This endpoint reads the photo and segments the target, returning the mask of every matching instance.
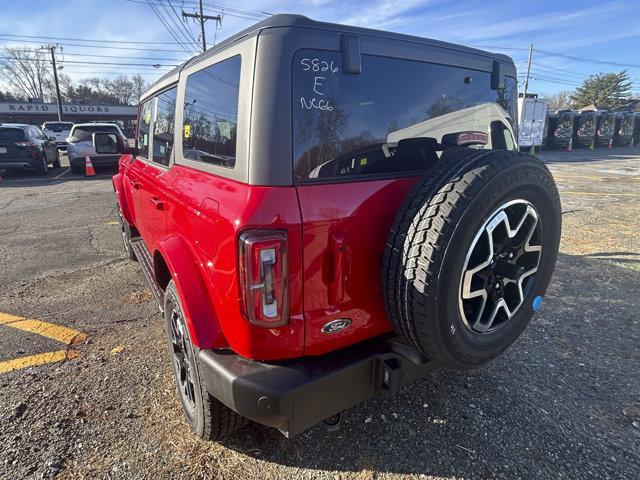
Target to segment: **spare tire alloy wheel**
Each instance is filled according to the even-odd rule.
[[[382,283],[386,311],[394,329],[422,354],[446,367],[457,369],[475,368],[495,358],[517,339],[538,309],[552,275],[558,252],[561,228],[560,200],[553,178],[544,163],[537,158],[511,151],[462,149],[455,151],[445,151],[439,161],[412,190],[398,212],[390,232],[383,260]]]
[[[542,251],[541,221],[537,211],[531,203],[522,199],[506,202],[493,213],[477,233],[467,253],[461,277],[460,288],[460,313],[466,327],[475,333],[481,334],[490,333],[501,327],[512,318],[521,306],[537,272]]]

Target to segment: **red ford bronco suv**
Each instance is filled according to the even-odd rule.
[[[561,222],[559,197],[551,175],[540,159],[518,153],[515,142],[516,70],[510,58],[465,47],[405,35],[312,21],[302,16],[276,15],[226,40],[162,77],[140,100],[136,147],[123,152],[114,180],[125,250],[141,264],[166,320],[168,342],[177,386],[187,420],[198,436],[219,440],[251,420],[293,436],[376,394],[397,392],[404,384],[426,376],[436,365],[460,370],[477,367],[499,355],[519,336],[541,303],[557,258]],[[118,140],[107,133],[94,133],[97,153],[111,153]]]

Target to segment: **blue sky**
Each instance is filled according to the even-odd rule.
[[[300,13],[312,18],[400,32],[498,51],[512,56],[522,77],[525,71],[528,45],[534,43],[535,51],[529,92],[549,93],[573,89],[589,74],[622,70],[623,66],[584,62],[549,54],[553,53],[634,66],[627,68],[634,83],[634,93],[640,96],[640,0],[560,1],[540,0],[536,2],[500,1],[392,0],[312,0],[302,1],[272,0],[266,1],[246,0],[241,3],[204,0],[208,13],[223,12],[222,28],[215,33],[218,41],[254,23],[261,16],[259,12],[276,13]],[[10,37],[6,35],[43,36],[98,40],[94,42],[62,40],[64,57],[63,70],[75,79],[91,76],[142,72],[149,81],[157,78],[170,67],[155,68],[141,65],[92,65],[72,62],[109,62],[123,64],[176,64],[190,56],[182,45],[178,44],[145,0],[0,0],[0,46],[24,45],[37,49],[42,39]],[[189,34],[183,29],[172,9],[193,11],[194,0],[152,0],[159,14],[174,29],[198,39],[199,27],[193,23],[186,24]],[[209,45],[213,42],[215,27],[214,22],[207,22],[207,38]],[[119,41],[166,43],[157,45],[112,43]],[[144,50],[126,50],[121,47],[148,49]],[[155,48],[172,51],[151,51]]]

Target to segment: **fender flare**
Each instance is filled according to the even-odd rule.
[[[128,204],[123,186],[123,176],[119,173],[112,177],[112,183],[118,204],[124,218],[128,224],[135,227],[129,206]]]
[[[203,278],[199,268],[199,264],[185,239],[177,235],[171,235],[162,239],[157,243],[154,254],[154,268],[157,268],[155,252],[159,253],[165,261],[175,285],[180,298],[193,344],[199,349],[208,349],[224,347],[227,343],[221,328],[211,301]]]

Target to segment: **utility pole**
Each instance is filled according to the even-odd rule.
[[[523,98],[526,98],[527,91],[528,89],[528,85],[529,81],[531,64],[532,60],[533,44],[530,44],[528,56],[528,61],[526,74],[524,86],[524,91]]]
[[[205,31],[204,24],[207,19],[212,20],[216,20],[216,22],[221,22],[221,16],[219,15],[214,16],[208,15],[204,15],[203,11],[203,7],[202,0],[199,0],[199,13],[188,13],[183,10],[182,13],[183,18],[195,18],[199,19],[201,28],[202,52],[206,51],[206,46]]]
[[[57,99],[58,111],[58,120],[61,121],[63,120],[62,105],[62,100],[59,85],[56,62],[55,53],[56,45],[49,45],[41,47],[50,51],[51,55],[51,59],[53,71],[54,81]]]

